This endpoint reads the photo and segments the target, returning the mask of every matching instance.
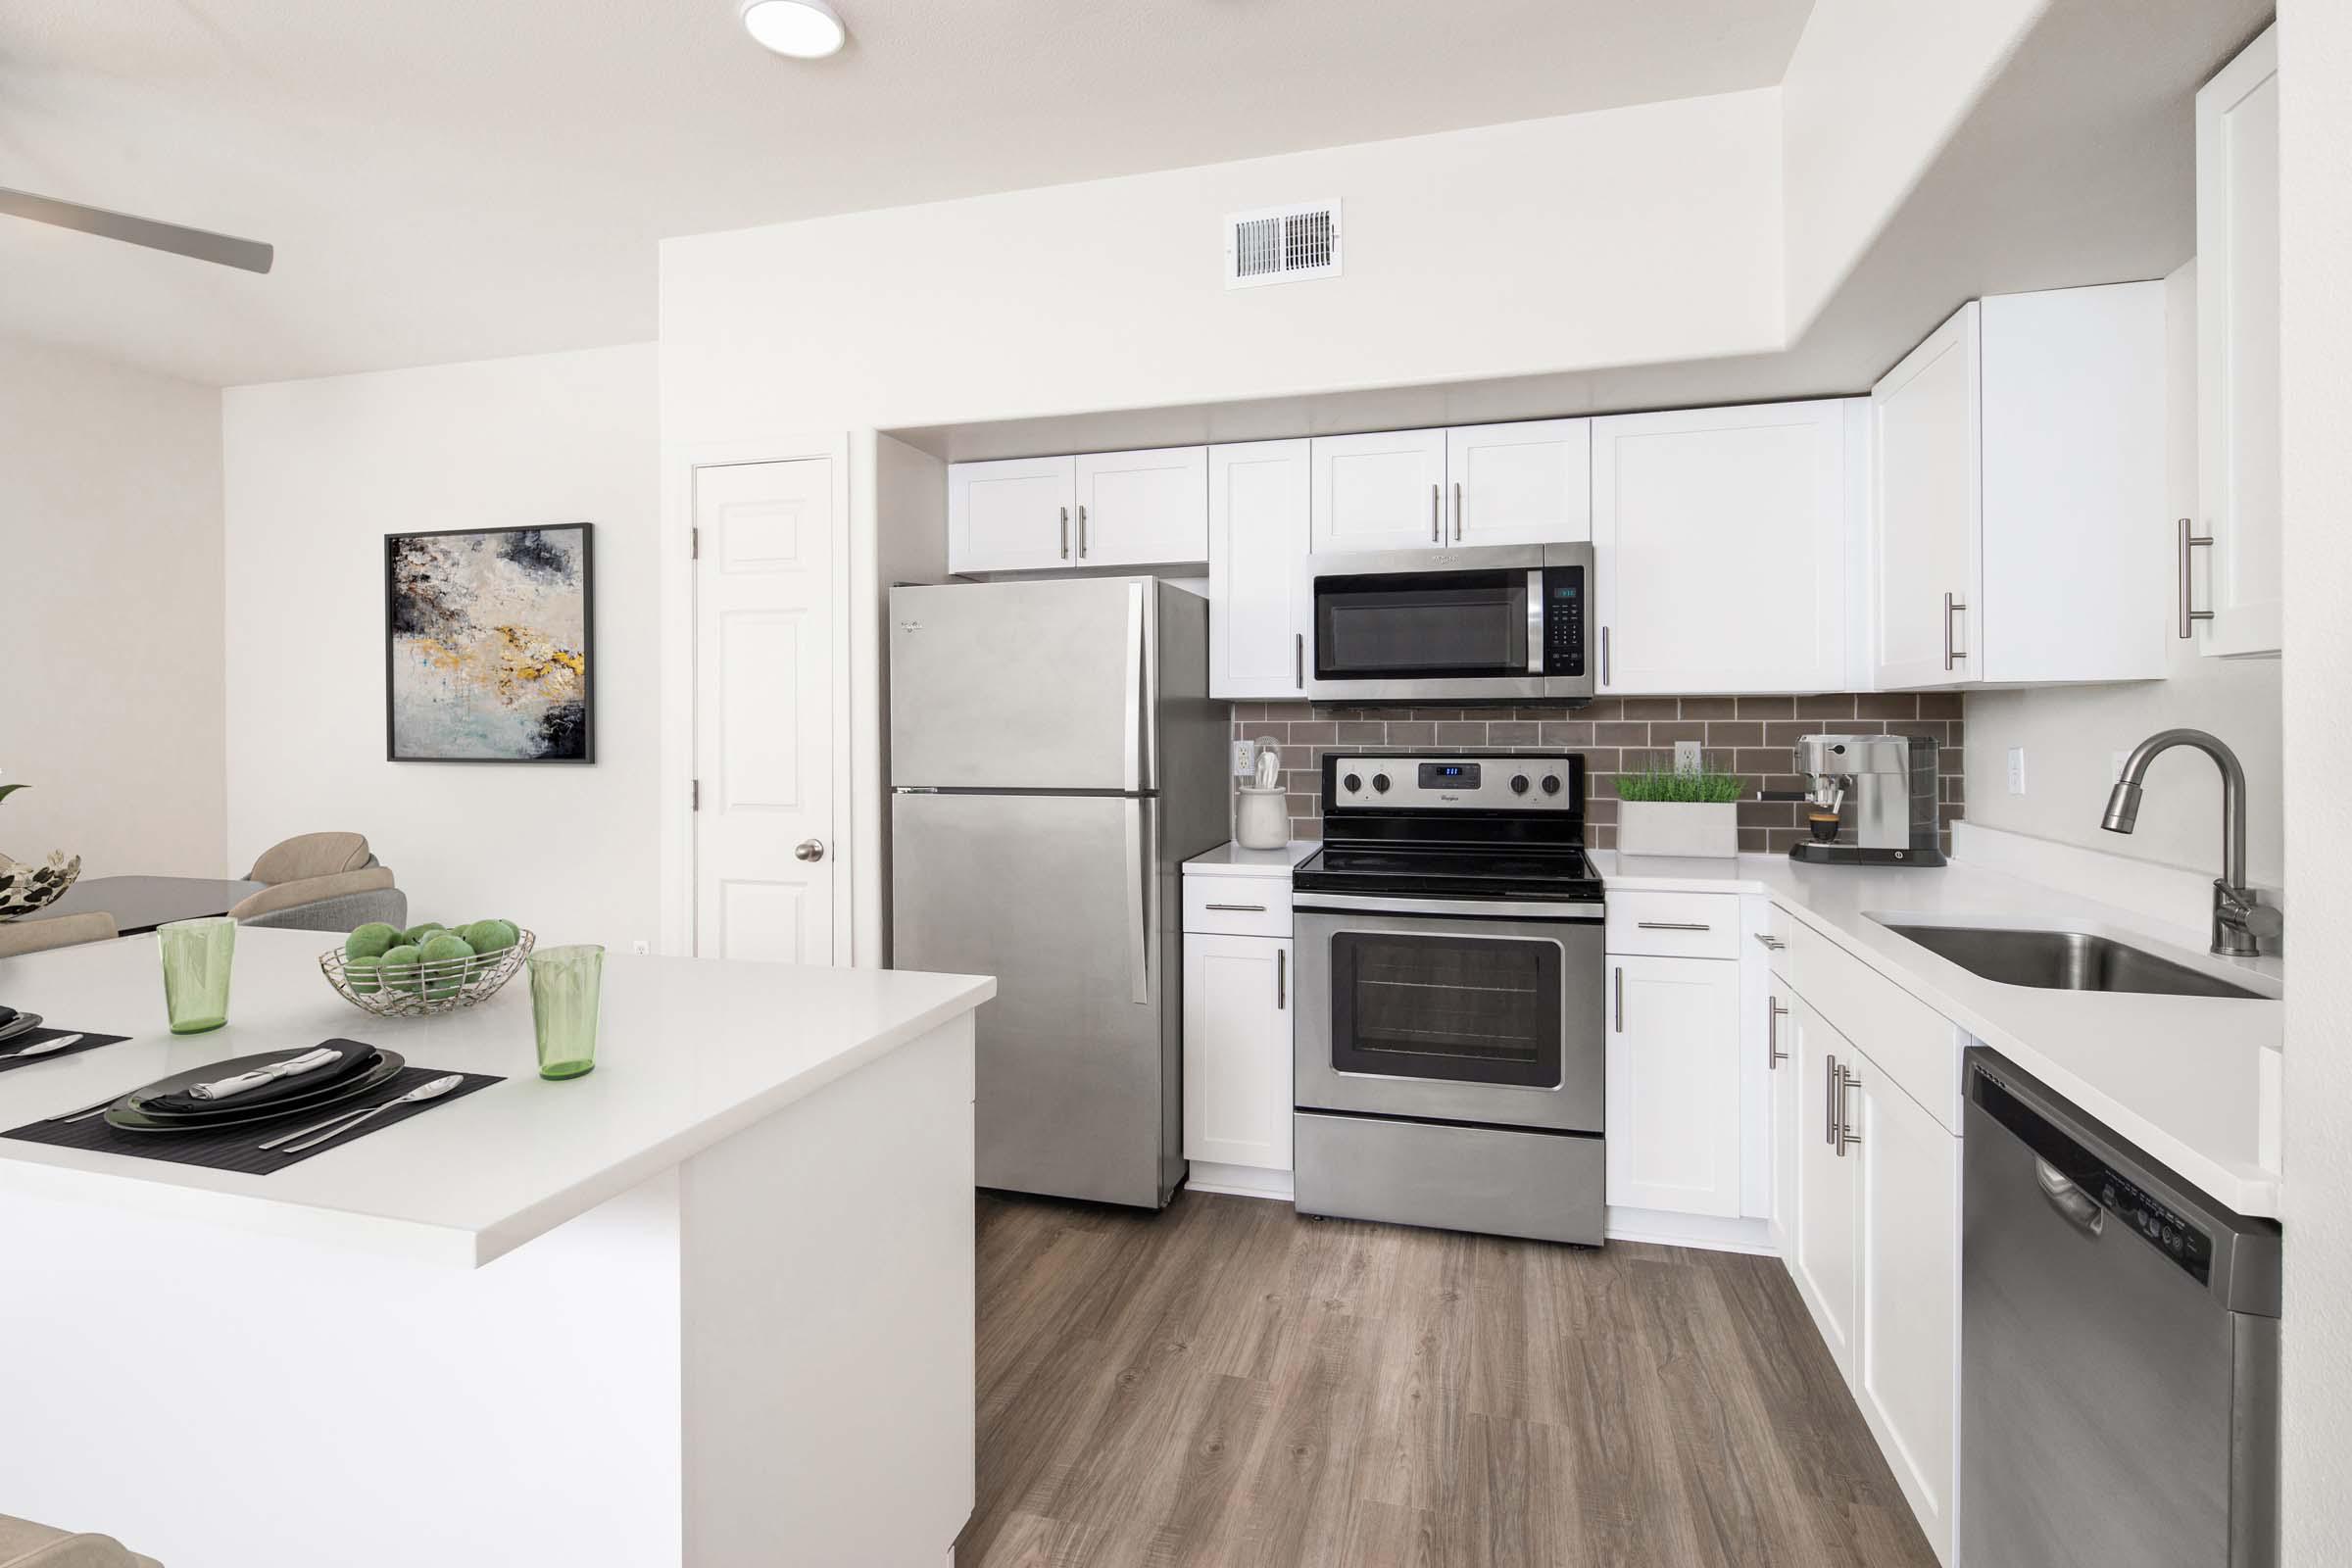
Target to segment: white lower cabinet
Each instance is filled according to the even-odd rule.
[[[1610,1013],[1606,1056],[1607,1201],[1614,1206],[1729,1217],[1740,1214],[1740,965],[1734,960],[1614,955],[1609,956]]]
[[[1796,1128],[1788,1157],[1793,1168],[1794,1219],[1787,1259],[1794,1283],[1838,1366],[1851,1379],[1854,1360],[1857,1239],[1855,1222],[1857,1164],[1838,1151],[1830,1106],[1835,1075],[1853,1053],[1849,1043],[1800,1000],[1792,1005],[1793,1064],[1797,1074]]]
[[[1767,980],[1767,1054],[1770,1090],[1770,1237],[1787,1257],[1794,1235],[1797,1197],[1795,1150],[1799,1133],[1801,1097],[1793,995],[1776,974]]]
[[[1184,1153],[1187,1159],[1287,1173],[1292,1168],[1293,1065],[1292,941],[1265,937],[1188,933],[1184,940]]]

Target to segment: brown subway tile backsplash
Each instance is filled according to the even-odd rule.
[[[1834,694],[1800,697],[1598,699],[1585,707],[1371,709],[1296,703],[1233,703],[1232,733],[1236,740],[1267,739],[1281,746],[1293,836],[1319,837],[1321,763],[1326,752],[1386,750],[1402,753],[1541,751],[1583,755],[1588,771],[1588,844],[1613,849],[1618,800],[1612,780],[1618,773],[1672,766],[1675,742],[1698,742],[1709,764],[1747,774],[1750,789],[1789,790],[1804,787],[1792,771],[1791,749],[1799,736],[1824,731],[1916,735],[1938,742],[1941,784],[1937,812],[1947,853],[1950,824],[1963,814],[1962,772],[1964,727],[1957,694]],[[1792,803],[1742,801],[1738,811],[1741,852],[1783,852],[1806,834],[1800,808]]]

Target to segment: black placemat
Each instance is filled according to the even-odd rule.
[[[83,1032],[83,1040],[71,1047],[21,1059],[9,1054],[26,1047],[78,1032],[74,1030],[43,1026],[0,1044],[0,1073],[21,1066],[31,1066],[41,1062],[67,1059],[80,1053],[126,1040],[127,1036]]]
[[[0,1137],[52,1146],[96,1151],[251,1174],[267,1174],[349,1144],[505,1080],[501,1075],[466,1073],[462,1084],[434,1100],[408,1103],[370,1117],[358,1129],[291,1155],[284,1149],[263,1150],[256,1146],[280,1134],[326,1118],[317,1106],[307,1118],[301,1111],[206,1133],[129,1133],[113,1128],[101,1115],[78,1121],[40,1121],[10,1129]],[[445,1075],[443,1070],[411,1065],[357,1102],[334,1108],[349,1110],[390,1102],[426,1082]]]

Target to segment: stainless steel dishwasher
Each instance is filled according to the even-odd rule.
[[[2279,1227],[2224,1209],[1990,1051],[1969,1051],[1964,1146],[1960,1565],[1976,1568],[2273,1568],[2277,1561]]]

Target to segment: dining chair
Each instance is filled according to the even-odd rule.
[[[82,944],[115,940],[119,933],[114,915],[103,912],[91,912],[0,923],[0,958]],[[10,1559],[0,1555],[0,1568],[10,1568]]]
[[[0,1568],[162,1568],[155,1559],[129,1550],[109,1535],[74,1533],[0,1514]]]
[[[291,837],[266,850],[254,863],[246,879],[271,885],[355,871],[377,864],[365,835],[349,832],[314,832]]]
[[[364,924],[378,921],[400,927],[407,925],[408,902],[389,867],[372,864],[360,869],[290,880],[259,890],[231,907],[228,914],[242,924],[331,932],[349,932]]]

